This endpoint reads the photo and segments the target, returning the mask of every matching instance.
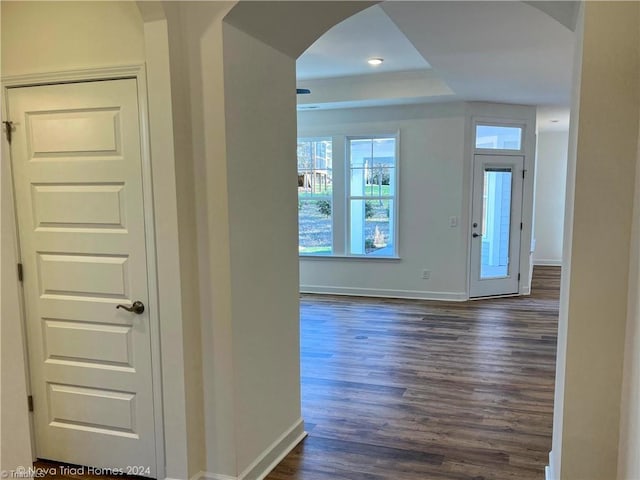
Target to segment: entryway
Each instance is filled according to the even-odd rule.
[[[473,194],[472,198],[470,276],[469,292],[471,298],[480,297],[515,294],[519,293],[523,190],[524,174],[524,157],[505,155],[475,155],[473,169]]]

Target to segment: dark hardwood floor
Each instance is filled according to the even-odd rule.
[[[309,435],[266,479],[273,480],[471,479],[476,480],[543,479],[551,443],[560,268],[536,267],[531,296],[456,303],[304,295],[301,300],[303,414]]]

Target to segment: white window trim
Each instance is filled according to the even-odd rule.
[[[344,224],[345,232],[345,251],[344,256],[351,258],[362,258],[369,259],[373,258],[390,259],[394,259],[399,258],[398,253],[398,210],[399,183],[399,145],[400,141],[399,130],[394,133],[355,135],[344,135],[345,148],[344,175],[345,175],[344,206],[346,216],[346,220]],[[350,191],[351,187],[347,179],[350,179],[351,169],[351,161],[348,146],[351,140],[365,139],[391,138],[395,138],[395,191],[393,196],[389,196],[389,200],[393,200],[393,243],[394,251],[392,255],[378,255],[356,254],[349,253],[348,250],[351,243],[350,232],[351,230],[350,201],[356,199],[368,200],[366,196],[352,196]]]
[[[499,155],[524,155],[526,133],[526,122],[523,120],[522,122],[509,119],[486,117],[472,117],[472,146],[473,150],[476,154]],[[521,128],[521,138],[520,149],[495,149],[479,148],[475,147],[476,141],[477,126],[490,126]]]
[[[330,134],[325,131],[315,129],[311,131],[300,132],[297,139],[304,140],[331,137],[333,145],[332,152],[333,189],[332,210],[332,254],[299,253],[299,258],[306,260],[344,260],[367,261],[395,261],[400,260],[399,230],[400,194],[400,145],[401,139],[399,130],[378,130],[362,132],[363,131],[335,134]],[[395,177],[396,182],[394,195],[390,198],[393,202],[393,239],[394,253],[390,255],[380,255],[352,254],[348,253],[350,242],[349,236],[350,228],[350,210],[349,206],[350,196],[350,187],[348,179],[350,178],[350,162],[348,148],[349,139],[387,138],[395,138]],[[335,175],[341,171],[342,175]]]

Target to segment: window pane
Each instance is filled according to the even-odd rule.
[[[365,196],[376,197],[386,197],[394,195],[395,185],[395,168],[389,167],[382,163],[377,163],[375,159],[371,169],[366,172],[366,177]]]
[[[396,140],[393,136],[384,138],[350,139],[350,167],[351,171],[350,186],[350,197],[362,196],[381,197],[394,196],[396,179],[395,171],[396,163]]]
[[[331,196],[332,192],[332,142],[330,138],[315,138],[313,139],[299,139],[297,149],[298,181],[298,185],[299,197],[309,197],[318,195],[325,196]]]
[[[332,203],[329,198],[323,199],[306,199],[299,197],[298,203],[299,217],[299,253],[319,255],[332,253]]]
[[[298,139],[297,148],[298,182],[299,238],[299,254],[332,254],[332,192],[333,188],[332,167],[332,141],[330,137]]]
[[[480,149],[522,150],[522,127],[495,126],[485,125],[476,125],[476,136],[475,147]]]
[[[482,235],[481,268],[480,279],[493,278],[503,278],[509,275],[510,214],[511,206],[511,195],[512,173],[511,169],[487,168],[484,173]]]
[[[395,256],[394,237],[394,223],[393,200],[360,200],[350,200],[350,253],[357,255],[384,256]]]

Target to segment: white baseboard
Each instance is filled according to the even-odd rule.
[[[189,480],[237,480],[237,477],[219,474],[215,474],[208,472],[202,471],[195,475]],[[169,478],[164,480],[170,480]]]
[[[300,285],[300,293],[325,294],[347,296],[357,296],[376,297],[431,300],[458,301],[465,301],[469,299],[466,292],[439,292],[389,289],[373,289],[346,287],[323,286],[317,285]]]
[[[545,480],[557,480],[557,479],[555,475],[553,458],[553,454],[552,450],[549,454],[549,465],[545,467]]]
[[[562,266],[562,259],[534,259],[533,264],[535,266]]]
[[[238,480],[262,480],[308,435],[304,430],[304,422],[301,417],[286,431],[259,455],[257,459],[251,464],[239,475]]]
[[[286,431],[270,445],[237,477],[202,471],[192,477],[190,480],[262,480],[308,435],[304,430],[304,423],[301,417]]]

